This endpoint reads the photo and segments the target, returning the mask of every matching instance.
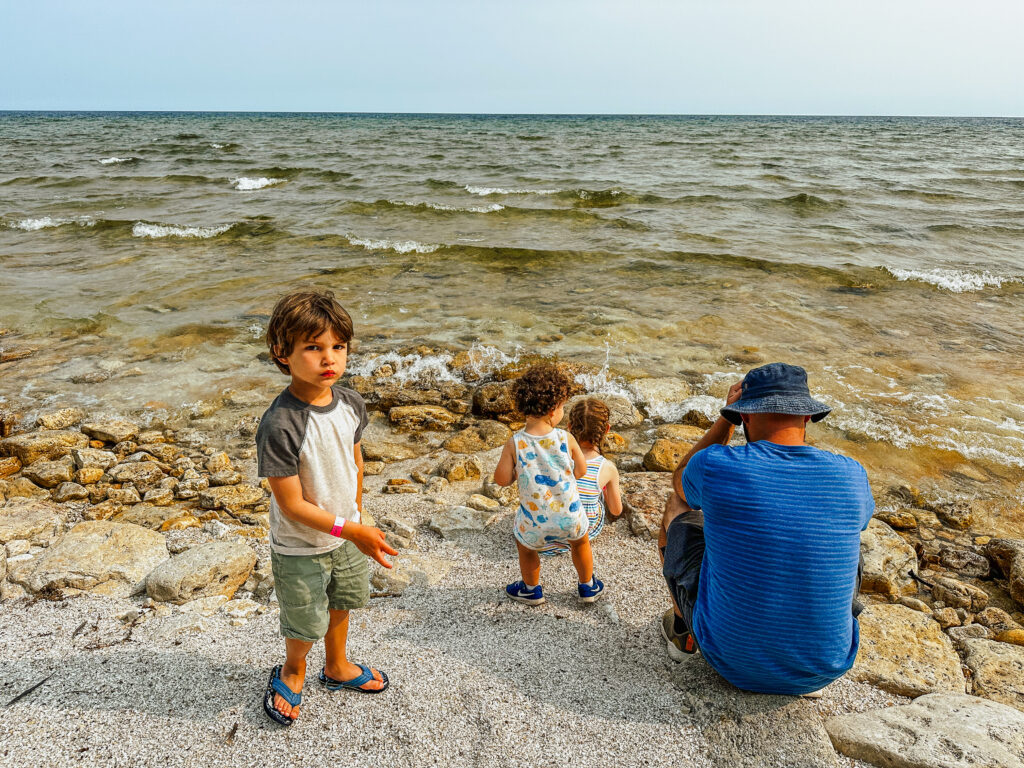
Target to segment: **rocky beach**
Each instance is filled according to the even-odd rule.
[[[426,766],[594,765],[709,766],[1020,766],[1024,764],[1024,520],[1013,500],[954,500],[908,482],[873,483],[878,511],[861,540],[865,566],[860,651],[854,668],[815,701],[741,693],[721,680],[698,656],[678,665],[667,659],[658,627],[667,602],[653,542],[673,467],[706,427],[713,412],[681,377],[637,378],[633,386],[652,402],[691,402],[667,421],[624,396],[603,392],[614,422],[605,450],[623,471],[624,514],[595,541],[595,563],[609,593],[592,607],[577,605],[567,556],[544,561],[548,604],[534,609],[506,601],[501,588],[518,573],[511,531],[516,491],[496,486],[490,478],[501,446],[520,421],[508,393],[509,382],[535,357],[483,366],[482,351],[418,347],[368,355],[342,381],[365,397],[372,418],[364,436],[364,512],[400,551],[391,570],[373,567],[370,605],[356,615],[350,642],[351,657],[387,670],[393,688],[381,698],[326,692],[315,682],[319,651],[313,650],[300,720],[285,731],[266,720],[260,702],[268,671],[282,653],[267,540],[268,489],[256,475],[253,433],[268,400],[265,389],[227,389],[214,398],[176,410],[149,405],[111,417],[106,409],[48,402],[44,407],[0,410],[0,669],[7,714],[0,727],[3,761],[21,765],[251,765],[271,763]],[[579,396],[594,390],[605,372],[569,360]]]

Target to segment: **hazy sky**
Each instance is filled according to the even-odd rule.
[[[0,0],[0,109],[233,110],[444,112],[1024,115],[1024,0],[681,0],[657,2],[650,0],[358,0],[163,0]]]

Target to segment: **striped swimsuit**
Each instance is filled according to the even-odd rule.
[[[605,502],[602,490],[598,483],[600,471],[606,459],[600,455],[587,461],[587,472],[582,478],[578,478],[576,482],[580,500],[587,517],[588,523],[587,534],[589,539],[593,540],[603,528],[605,512]],[[539,552],[544,555],[552,555],[563,554],[569,551],[565,546],[551,545],[543,549]]]

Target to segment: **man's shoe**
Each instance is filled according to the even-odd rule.
[[[527,586],[524,581],[521,580],[506,587],[506,593],[508,597],[519,602],[530,605],[538,605],[545,602],[542,591],[542,587],[538,585],[532,589]]]
[[[594,603],[604,591],[604,583],[595,576],[592,578],[593,586],[586,584],[578,583],[578,592],[581,602],[586,603]]]
[[[680,662],[697,651],[696,642],[691,632],[680,634],[675,631],[675,612],[670,608],[664,615],[661,624],[662,635],[666,642],[666,648],[669,656],[673,661]]]

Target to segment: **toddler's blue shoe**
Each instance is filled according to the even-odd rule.
[[[545,602],[542,591],[542,587],[539,585],[531,589],[521,580],[506,586],[506,594],[512,599],[530,605],[538,605]]]
[[[585,584],[578,584],[578,591],[580,599],[583,603],[594,603],[604,590],[604,583],[595,576],[593,578],[593,586]]]

